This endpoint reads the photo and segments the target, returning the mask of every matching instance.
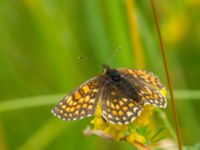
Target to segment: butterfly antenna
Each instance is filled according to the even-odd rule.
[[[88,58],[81,56],[77,57],[78,60],[86,60],[94,63],[94,62],[100,66],[102,66],[100,67],[104,66],[104,64],[94,59]]]
[[[121,48],[121,46],[120,46],[115,49],[115,50],[106,63],[107,64],[109,64],[113,58],[114,58]]]

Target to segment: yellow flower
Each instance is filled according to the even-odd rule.
[[[153,112],[154,106],[146,105],[148,106],[144,106],[144,109],[141,114],[133,123],[138,125],[139,126],[143,126],[141,127],[148,125],[150,120],[149,120]]]
[[[99,130],[103,131],[107,136],[107,134],[111,135],[111,136],[114,140],[118,141],[123,138],[124,138],[125,134],[128,129],[128,125],[117,125],[106,122],[102,119],[102,112],[100,104],[99,103],[96,109],[95,117],[91,122],[94,126],[93,130]]]
[[[129,136],[127,136],[126,140],[130,143],[134,143],[134,141],[139,141],[137,142],[144,143],[145,142],[145,138],[146,137],[142,136],[135,131],[136,132],[132,132]]]
[[[165,23],[163,27],[163,33],[165,40],[169,43],[176,43],[181,41],[187,34],[189,26],[190,21],[188,17],[188,15],[183,12],[179,12],[180,13],[172,14],[171,18],[170,16],[168,22]]]
[[[149,122],[149,119],[152,114],[153,106],[145,106],[144,109],[139,117],[133,122],[127,125],[122,125],[112,124],[104,121],[101,116],[102,112],[100,105],[98,104],[95,115],[95,117],[91,122],[94,126],[92,130],[95,131],[102,131],[101,137],[107,137],[108,135],[112,136],[110,137],[116,141],[123,140],[129,141],[128,142],[133,144],[134,141],[139,141],[137,142],[143,143],[146,141],[144,136],[139,134],[136,130],[130,131],[135,128],[133,127],[136,125],[142,127],[146,126]]]
[[[155,107],[150,105],[147,105],[143,107],[143,111],[141,113],[132,123],[128,124],[120,125],[116,124],[112,124],[103,120],[102,116],[102,112],[101,108],[100,103],[98,103],[94,119],[90,122],[93,124],[93,128],[90,132],[90,134],[96,134],[99,136],[106,138],[110,138],[116,141],[124,140],[136,146],[137,147],[139,142],[139,144],[140,146],[145,143],[148,139],[148,137],[140,132],[138,131],[141,129],[146,127],[150,123],[152,114]],[[166,94],[166,90],[163,90],[159,92],[165,96]]]

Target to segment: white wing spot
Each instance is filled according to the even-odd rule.
[[[150,105],[150,103],[149,102],[145,102],[144,105]]]
[[[134,107],[133,110],[135,112],[139,109],[136,107]]]
[[[136,117],[133,117],[131,120],[132,123],[133,119],[134,121]]]
[[[129,124],[131,122],[127,121],[125,122],[123,123],[125,124]]]

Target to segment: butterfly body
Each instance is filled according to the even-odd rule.
[[[138,95],[134,86],[134,84],[131,84],[128,80],[123,77],[125,76],[116,70],[117,69],[106,68],[106,70],[104,74],[105,79],[104,80],[105,83],[103,83],[105,87],[106,86],[113,86],[113,88],[115,88],[118,93],[119,94],[123,97],[121,98],[130,98],[135,101],[138,101],[139,99],[139,95]]]
[[[111,68],[107,65],[103,65],[104,70],[103,74],[101,74],[87,81],[68,95],[61,101],[60,101],[56,107],[52,110],[53,114],[64,120],[75,120],[84,118],[92,115],[95,113],[97,105],[99,104],[101,105],[102,115],[103,119],[108,122],[114,124],[127,124],[133,121],[140,114],[143,109],[144,105],[153,105],[157,107],[166,108],[166,101],[165,97],[159,92],[164,88],[157,77],[151,73],[145,71],[132,69],[117,69]]]

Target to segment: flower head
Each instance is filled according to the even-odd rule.
[[[152,117],[153,111],[155,108],[154,106],[150,105],[146,105],[143,107],[143,111],[141,113],[134,121],[129,124],[113,124],[108,122],[102,118],[102,112],[100,104],[100,102],[97,106],[97,107],[94,119],[91,122],[92,125],[93,123],[93,128],[89,130],[89,134],[95,134],[104,138],[107,138],[112,139],[116,141],[124,140],[136,146],[137,147],[139,142],[139,146],[141,146],[141,144],[145,144],[149,139],[148,133],[149,133],[147,126],[150,126],[150,124],[152,121]],[[162,93],[160,94],[166,95],[166,90],[163,90],[159,92]],[[87,133],[88,135],[88,131],[87,129]],[[145,133],[144,131],[145,129]]]

